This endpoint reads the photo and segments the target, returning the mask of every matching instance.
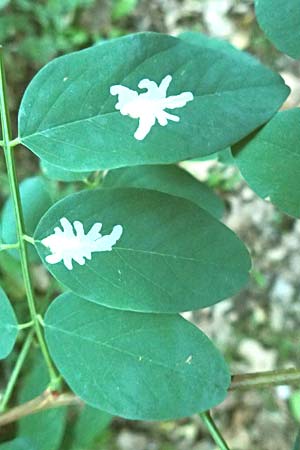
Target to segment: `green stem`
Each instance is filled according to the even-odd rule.
[[[221,450],[230,450],[230,449],[221,434],[210,414],[209,411],[207,411],[199,414],[203,422],[206,426],[211,436],[220,449]]]
[[[31,327],[35,324],[34,323],[33,321],[30,321],[25,323],[19,324],[18,323],[18,328],[19,330],[23,330]]]
[[[34,331],[35,330],[31,330],[28,335],[20,352],[17,360],[12,372],[8,383],[0,404],[0,413],[4,412],[9,401],[20,372],[25,360],[30,348],[33,339]]]
[[[10,141],[10,147],[14,147],[20,144],[21,142],[19,138],[16,138]]]
[[[32,245],[35,245],[35,241],[33,237],[32,239],[32,237],[25,234],[24,233],[22,237],[23,239],[24,240]]]
[[[229,390],[245,389],[254,388],[256,389],[274,385],[282,385],[296,383],[300,383],[300,369],[296,368],[291,368],[285,369],[271,371],[260,372],[254,373],[233,375],[231,379],[231,384]]]
[[[20,195],[16,172],[15,163],[13,155],[13,150],[11,144],[11,128],[7,102],[6,95],[6,84],[2,48],[0,45],[0,108],[4,153],[7,169],[8,178],[15,215],[17,236],[18,237],[21,265],[25,288],[29,310],[37,338],[46,363],[49,371],[50,379],[50,385],[51,389],[57,389],[59,385],[59,378],[51,359],[43,334],[41,324],[37,317],[37,313],[35,303],[31,278],[29,268],[29,263],[27,249],[27,244],[24,238],[25,232],[24,220]]]

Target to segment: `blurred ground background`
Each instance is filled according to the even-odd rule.
[[[195,30],[228,40],[238,47],[254,54],[267,65],[280,72],[293,91],[284,107],[298,106],[300,102],[300,67],[299,63],[277,52],[259,30],[255,19],[252,1],[248,0],[68,0],[64,1],[0,0],[0,41],[5,47],[10,106],[13,113],[13,125],[16,130],[16,114],[22,93],[29,81],[40,67],[55,56],[91,45],[101,39],[139,31],[151,30],[175,34],[187,30]],[[247,187],[233,167],[211,161],[203,163],[188,163],[188,169],[217,190],[226,202],[226,215],[224,220],[248,245],[253,257],[253,273],[248,287],[237,296],[209,309],[186,315],[203,329],[214,341],[219,349],[225,354],[233,373],[266,370],[297,366],[300,360],[300,223],[276,210],[273,206],[261,200]],[[300,392],[295,387],[231,393],[223,404],[216,408],[214,416],[233,450],[291,450],[300,418]],[[216,449],[198,417],[194,417],[181,421],[155,424],[132,422],[116,419],[95,445],[93,450],[211,450]],[[17,303],[23,298],[23,292],[20,277],[11,275],[16,262],[0,253],[0,281]],[[17,155],[20,179],[38,173],[38,163],[34,156],[26,150],[20,150]],[[43,270],[37,266],[34,270],[38,295],[41,299],[49,287],[49,281]],[[8,190],[3,161],[0,158],[0,202],[4,201]]]

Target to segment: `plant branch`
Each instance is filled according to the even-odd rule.
[[[37,397],[27,402],[13,408],[9,411],[1,415],[0,416],[0,427],[19,420],[23,417],[40,412],[46,410],[59,407],[66,406],[77,405],[81,405],[84,403],[78,397],[71,393],[67,393],[57,394],[48,389]]]
[[[228,390],[244,390],[254,388],[262,388],[268,386],[280,385],[298,383],[300,382],[300,369],[296,368],[291,368],[287,369],[284,369],[272,371],[261,372],[245,374],[239,374],[231,376],[231,384]]]
[[[24,220],[16,171],[12,145],[16,144],[20,141],[16,140],[12,141],[11,136],[11,127],[6,94],[6,84],[3,57],[3,50],[0,45],[0,108],[3,143],[4,154],[6,163],[9,185],[15,214],[17,235],[18,239],[21,265],[25,288],[28,305],[37,338],[46,363],[49,371],[51,388],[57,389],[59,384],[59,378],[51,359],[44,338],[40,322],[37,317],[37,313],[36,309],[30,273],[27,249],[27,244],[24,238],[25,232]]]
[[[46,391],[46,392],[32,400],[14,408],[4,414],[0,415],[0,426],[18,420],[22,417],[41,411],[45,409],[54,408],[62,406],[82,404],[84,402],[74,394],[68,393],[57,394]],[[300,382],[300,369],[287,369],[283,370],[270,372],[262,372],[247,374],[232,375],[232,382],[229,388],[229,391],[238,390],[244,390],[254,388],[258,388],[275,385],[279,385],[296,382]]]
[[[199,414],[203,422],[206,426],[211,436],[220,449],[221,450],[230,450],[226,442],[221,434],[221,433],[215,423],[209,411],[204,412]]]
[[[0,413],[5,411],[7,405],[9,401],[14,388],[16,382],[25,360],[29,351],[33,338],[34,333],[32,329],[28,335],[19,354],[15,365],[13,369],[8,383],[0,403]]]

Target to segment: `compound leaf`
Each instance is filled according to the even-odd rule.
[[[201,331],[178,315],[168,315],[146,314],[109,309],[84,300],[71,293],[65,293],[56,299],[49,308],[45,318],[46,339],[52,356],[59,370],[73,391],[90,405],[129,419],[156,420],[172,419],[186,416],[211,408],[223,400],[230,382],[228,370],[222,357],[209,340]]]
[[[80,192],[69,196],[54,205],[42,218],[35,233],[36,246],[41,257],[50,272],[62,283],[75,293],[89,300],[114,308],[152,312],[176,312],[201,308],[215,303],[235,293],[247,282],[250,263],[248,252],[243,244],[234,233],[192,202],[160,192],[144,189],[124,188],[122,189],[102,189]],[[102,236],[109,240],[121,226],[123,231],[114,242],[111,251],[101,251],[101,240],[98,234],[93,242],[89,241],[87,235],[97,223],[103,223]],[[72,226],[73,222],[81,233],[83,225],[85,235],[76,238]],[[57,228],[53,237],[54,229],[64,224],[65,230],[64,234]],[[78,262],[66,260],[71,254],[76,257]],[[85,259],[78,258],[79,253],[87,255]],[[91,254],[87,253],[91,245],[94,249]]]

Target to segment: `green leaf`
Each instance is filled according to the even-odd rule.
[[[255,9],[258,22],[264,32],[273,44],[281,51],[296,59],[300,58],[300,5],[298,0],[288,0],[284,1],[280,0],[255,0]]]
[[[59,448],[64,432],[67,409],[63,407],[40,412],[36,414],[27,416],[21,419],[19,422],[18,436],[28,439],[38,450],[55,450]],[[48,372],[43,359],[39,354],[34,356],[38,356],[33,363],[31,370],[25,378],[20,393],[20,403],[26,402],[41,394],[48,386],[49,382]]]
[[[279,112],[270,122],[251,138],[240,143],[234,149],[234,155],[238,166],[243,176],[249,185],[260,197],[265,198],[269,197],[272,203],[273,203],[286,213],[296,217],[300,217],[300,199],[299,184],[300,162],[300,150],[299,146],[300,138],[300,109],[296,108],[290,110]]]
[[[110,307],[137,311],[160,312],[176,312],[201,308],[215,303],[237,292],[247,282],[250,260],[246,248],[233,232],[190,201],[163,193],[144,189],[126,188],[122,189],[102,189],[91,191],[83,191],[69,196],[54,205],[41,220],[35,233],[36,245],[39,253],[48,270],[62,283],[75,293],[87,299]],[[103,223],[101,232],[104,236],[110,234],[116,225],[120,225],[124,228],[121,237],[112,247],[112,251],[98,251],[91,254],[91,260],[81,261],[84,265],[74,262],[71,271],[62,261],[51,264],[44,259],[52,252],[40,241],[53,233],[55,227],[60,226],[60,218],[67,218],[69,222],[81,221],[86,235],[95,223]],[[59,237],[57,252],[65,254],[62,248],[74,254],[74,249],[80,248],[82,240],[70,241]]]
[[[0,286],[0,343],[1,341],[0,350],[0,359],[4,359],[10,354],[15,344],[17,338],[18,332],[18,325],[16,317],[13,309],[5,293]]]
[[[73,391],[91,406],[105,410],[112,414],[132,419],[149,420],[160,420],[184,417],[210,408],[220,403],[225,397],[230,381],[228,370],[222,357],[209,340],[201,331],[178,315],[168,315],[146,314],[113,310],[86,301],[70,293],[66,293],[57,298],[46,313],[45,324],[46,339],[52,356],[58,368]]]
[[[133,12],[136,7],[138,3],[138,0],[113,0],[112,5],[112,18],[115,20],[119,19]]]
[[[95,440],[108,426],[112,419],[112,416],[106,412],[91,407],[87,405],[85,405],[74,427],[73,432],[73,439],[72,450],[79,449],[85,450],[91,446]]]
[[[252,60],[254,62],[256,61],[255,58],[251,57],[248,53],[242,52],[227,41],[222,39],[215,38],[199,32],[193,32],[189,31],[178,34],[178,38],[183,40],[190,44],[192,44],[200,47],[204,47],[208,49],[217,50],[224,53],[228,55],[232,54],[233,57],[245,58],[248,58],[248,61]]]
[[[26,439],[20,438],[16,438],[16,439],[0,444],[0,449],[3,450],[39,450],[39,449],[35,447],[31,441]]]
[[[48,178],[65,182],[81,181],[87,179],[90,174],[90,172],[74,172],[61,168],[49,163],[42,159],[40,164],[43,172]]]
[[[236,51],[229,54],[209,48],[190,44],[181,39],[155,33],[139,33],[106,42],[88,49],[55,59],[38,73],[27,88],[22,101],[19,114],[19,135],[22,143],[43,159],[62,168],[75,171],[86,171],[144,164],[169,163],[213,153],[235,143],[272,117],[289,93],[281,78],[248,56]],[[166,95],[175,96],[184,92],[191,92],[195,98],[183,106],[171,111],[180,118],[179,122],[169,121],[166,126],[154,125],[147,136],[142,141],[134,137],[139,120],[121,114],[116,108],[117,97],[110,94],[110,87],[120,84],[136,91],[141,80],[148,78],[159,84],[168,74],[173,77]]]
[[[42,177],[33,177],[24,180],[20,185],[20,194],[24,212],[25,227],[28,235],[32,235],[41,217],[53,203],[48,191],[46,184]],[[10,197],[4,205],[2,216],[2,238],[4,243],[12,244],[17,242],[16,227],[13,204]],[[29,246],[28,250],[31,261],[36,261],[38,258],[34,246]],[[19,259],[19,254],[18,250],[9,250],[10,254]]]
[[[293,393],[289,400],[289,405],[292,415],[297,423],[299,423],[300,419],[300,391],[298,390],[294,392]]]
[[[157,165],[155,166],[150,165],[146,166],[141,166],[111,170],[106,176],[103,183],[103,187],[127,187],[146,188],[156,190],[185,198],[192,201],[204,209],[217,218],[221,218],[224,212],[224,204],[220,198],[209,187],[197,180],[185,170],[173,165],[163,166],[165,165]]]

